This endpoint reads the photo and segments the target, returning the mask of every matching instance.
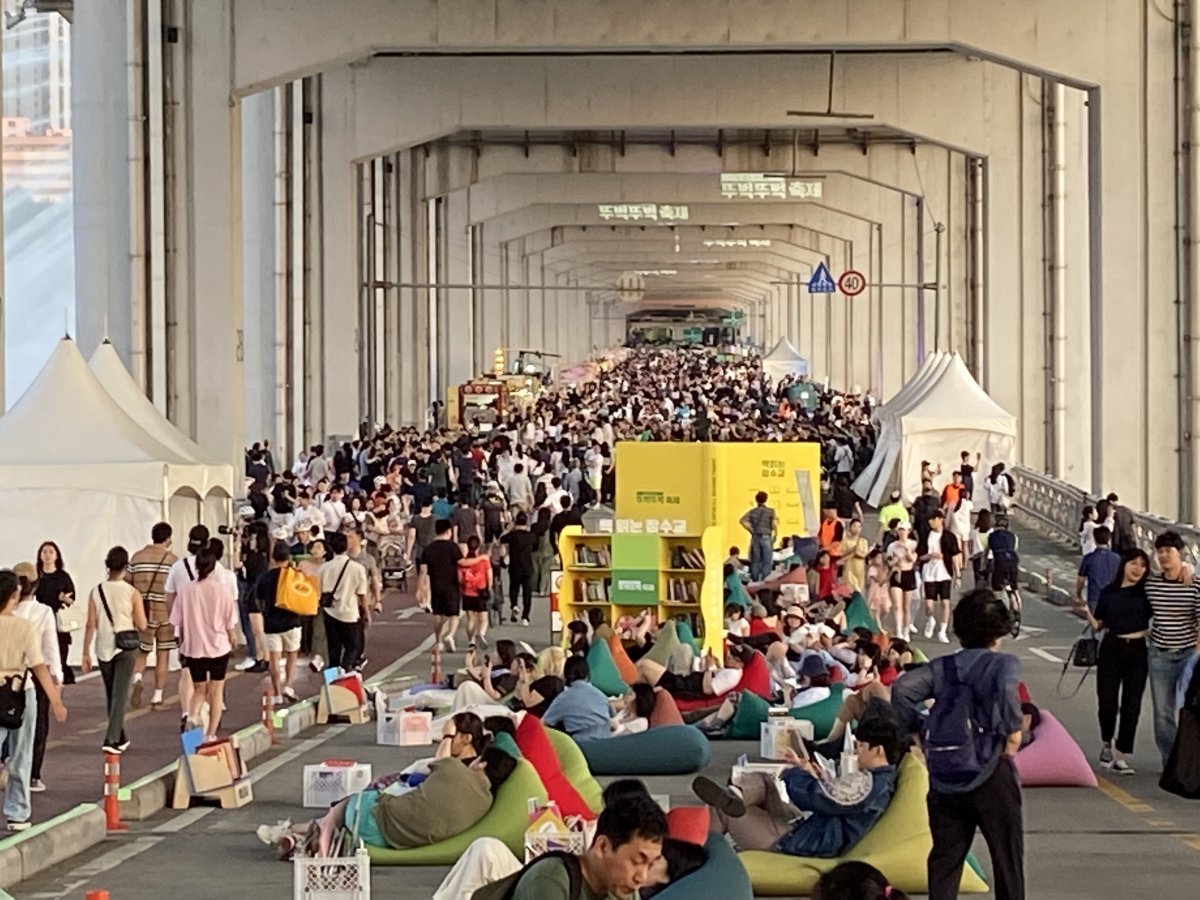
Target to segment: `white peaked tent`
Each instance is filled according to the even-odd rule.
[[[781,337],[772,350],[763,358],[762,363],[764,372],[771,377],[774,382],[778,382],[789,375],[793,375],[799,378],[806,377],[808,373],[808,363],[786,337]]]
[[[854,484],[854,491],[873,505],[878,505],[888,490],[898,487],[907,502],[920,493],[920,464],[923,459],[943,468],[942,482],[948,481],[950,472],[958,465],[962,451],[980,455],[985,469],[998,462],[1014,463],[1017,419],[1002,408],[978,385],[958,354],[934,354],[896,396],[877,410],[876,416],[880,431],[874,458]],[[983,492],[983,477],[974,479],[977,496]]]
[[[97,347],[88,364],[89,369],[110,396],[139,427],[158,443],[191,462],[204,464],[207,476],[201,486],[178,490],[169,500],[167,519],[179,535],[195,524],[203,521],[215,535],[218,525],[229,524],[234,486],[234,473],[231,465],[216,460],[166,418],[144,394],[125,367],[111,342],[106,339]]]
[[[201,501],[219,498],[220,518],[210,522],[210,527],[228,521],[233,467],[193,459],[153,437],[108,393],[88,367],[74,342],[64,337],[27,391],[0,420],[0,503],[6,514],[0,518],[0,563],[11,564],[24,559],[32,560],[41,540],[56,540],[80,595],[103,576],[103,559],[109,548],[119,544],[132,551],[146,543],[153,523],[168,519],[178,497],[191,498],[192,517],[172,523],[184,530],[201,519]]]

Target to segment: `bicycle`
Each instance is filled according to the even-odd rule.
[[[1013,622],[1010,633],[1013,638],[1017,638],[1021,631],[1022,609],[1023,604],[1019,586],[1019,569],[1015,566],[999,569],[994,568],[992,574],[992,590],[997,593],[1004,591],[1005,600]]]

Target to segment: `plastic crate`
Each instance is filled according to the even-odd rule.
[[[326,763],[305,766],[303,772],[303,807],[308,808],[326,809],[349,796],[365,789],[372,780],[372,768],[370,764],[354,763],[347,765],[333,765]]]
[[[294,900],[370,900],[371,895],[370,878],[370,861],[366,849],[362,848],[352,857],[295,857],[294,862]]]
[[[526,865],[547,852],[555,851],[581,855],[586,851],[586,836],[583,832],[577,831],[558,832],[539,831],[526,833],[524,839],[525,861]]]

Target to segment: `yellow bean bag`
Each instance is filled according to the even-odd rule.
[[[926,863],[932,844],[926,809],[926,798],[929,788],[928,774],[923,764],[911,755],[906,755],[899,768],[895,794],[881,818],[843,858],[822,858],[794,857],[767,851],[742,851],[738,855],[750,876],[756,896],[807,896],[811,893],[821,875],[844,861],[861,861],[871,864],[884,873],[891,885],[910,894],[924,894],[928,890]],[[989,887],[969,863],[964,867],[960,890],[964,893],[986,893]]]
[[[535,797],[543,804],[547,799],[545,788],[533,767],[528,761],[522,759],[507,780],[501,785],[494,798],[491,808],[481,820],[461,834],[428,846],[399,850],[387,847],[367,846],[372,865],[449,866],[458,860],[477,837],[491,837],[499,839],[519,858],[523,858],[525,832],[528,825],[528,798]]]
[[[558,759],[562,773],[582,798],[594,812],[599,813],[602,808],[602,788],[589,771],[586,759],[576,742],[569,735],[552,728],[546,728],[545,732]]]

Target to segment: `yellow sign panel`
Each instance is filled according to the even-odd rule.
[[[742,533],[737,520],[754,505],[754,496],[761,489],[769,494],[768,504],[779,516],[779,536],[806,535],[806,507],[816,514],[814,501],[820,494],[820,449],[817,443],[718,443],[622,442],[616,446],[617,497],[616,530],[621,533],[675,533],[700,534],[706,526],[720,525],[733,540]]]

